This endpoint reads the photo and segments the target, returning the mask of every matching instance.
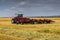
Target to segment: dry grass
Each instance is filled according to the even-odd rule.
[[[26,40],[24,38],[20,38],[8,35],[4,34],[0,34],[0,40]]]
[[[11,18],[0,18],[0,34],[1,35],[0,38],[2,38],[1,40],[7,39],[6,40],[10,39],[13,40],[14,39],[14,40],[60,40],[60,18],[41,18],[41,19],[50,19],[55,21],[55,23],[52,23],[52,24],[24,24],[24,25],[19,24],[17,25],[17,24],[13,24],[11,23]],[[39,18],[36,18],[36,19],[39,19]],[[5,37],[8,37],[8,38],[5,38]],[[21,39],[18,39],[18,38],[21,38]],[[4,36],[4,34],[6,35]],[[9,35],[9,37],[7,35]],[[12,35],[13,37],[11,37]],[[16,39],[14,37],[16,37]],[[1,34],[2,34],[2,35]]]

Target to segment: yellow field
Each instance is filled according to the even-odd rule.
[[[46,19],[50,19],[55,21],[55,23],[49,24],[23,24],[25,25],[17,24],[19,25],[15,24],[12,24],[11,22],[11,18],[0,18],[0,40],[60,40],[60,18],[44,18]],[[39,19],[40,18],[37,18],[35,19]],[[43,18],[42,18],[41,19],[45,19]]]

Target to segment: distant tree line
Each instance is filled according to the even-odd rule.
[[[28,16],[26,17],[33,18],[60,18],[60,16]],[[11,17],[0,17],[1,18],[13,18]]]
[[[30,18],[60,18],[60,16],[30,16]]]

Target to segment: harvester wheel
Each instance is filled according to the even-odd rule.
[[[34,24],[34,22],[31,23]]]
[[[22,24],[25,24],[21,22],[20,24],[24,25]]]
[[[14,20],[11,20],[12,23],[15,23]]]
[[[37,22],[34,22],[34,24],[37,24]]]
[[[18,23],[20,22],[16,21],[17,24],[20,24]]]

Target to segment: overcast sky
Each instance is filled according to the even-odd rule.
[[[0,17],[11,17],[15,15],[15,14],[22,13],[25,15],[23,16],[47,16],[56,15],[60,15],[60,0],[0,0]]]

